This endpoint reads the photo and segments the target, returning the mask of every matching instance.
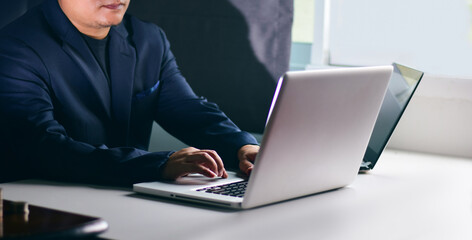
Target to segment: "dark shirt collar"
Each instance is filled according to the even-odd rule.
[[[103,39],[96,39],[88,36],[84,34],[82,34],[82,35],[87,42],[93,44],[94,44],[98,46],[103,46],[107,44],[109,37],[109,35],[108,35]]]

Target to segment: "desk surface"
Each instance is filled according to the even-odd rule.
[[[5,184],[0,184],[5,199],[27,201],[32,204],[89,215],[101,217],[109,223],[110,229],[101,237],[117,239],[248,239],[437,239],[472,239],[472,160],[388,150],[382,156],[375,170],[367,174],[359,175],[353,184],[342,189],[297,199],[250,210],[236,211],[220,209],[134,194],[130,189],[118,189],[40,181],[23,181]]]

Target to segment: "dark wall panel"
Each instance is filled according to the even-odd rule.
[[[293,15],[293,0],[158,0],[132,0],[129,12],[147,21],[153,22],[163,28],[171,43],[171,48],[175,55],[182,72],[197,94],[201,95],[218,104],[225,113],[243,129],[247,131],[258,132],[263,131],[267,115],[278,78],[289,68],[289,62],[291,39],[291,30]]]

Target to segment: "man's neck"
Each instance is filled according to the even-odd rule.
[[[103,39],[107,37],[111,27],[103,28],[91,28],[81,27],[73,23],[75,22],[71,21],[74,26],[83,34],[91,38],[97,39],[99,40]]]

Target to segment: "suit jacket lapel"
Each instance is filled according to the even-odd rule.
[[[106,76],[87,45],[81,34],[72,24],[61,10],[57,0],[49,0],[43,7],[44,15],[53,30],[62,41],[62,48],[77,64],[83,71],[86,77],[80,85],[84,89],[76,89],[81,93],[89,95],[91,92],[98,97],[98,101],[89,104],[99,105],[109,118],[111,117],[110,107],[111,103],[110,96],[110,90]],[[86,99],[94,100],[95,99],[90,97]]]
[[[74,33],[67,36],[67,40],[63,44],[63,50],[68,53],[71,58],[84,70],[84,73],[87,77],[83,81],[86,86],[87,90],[92,89],[94,93],[98,96],[99,100],[98,102],[93,104],[98,104],[102,106],[108,117],[111,117],[110,107],[111,105],[110,88],[105,74],[97,61],[86,44],[84,39],[80,35],[73,37]],[[88,94],[88,91],[85,92]]]
[[[136,51],[127,41],[127,32],[125,27],[122,22],[121,24],[111,28],[109,35],[110,39],[109,46],[110,67],[111,71],[110,76],[111,83],[112,115],[117,125],[116,126],[120,136],[116,136],[121,140],[118,144],[128,145],[127,139],[128,139],[132,99],[133,87],[135,75],[136,57]]]

